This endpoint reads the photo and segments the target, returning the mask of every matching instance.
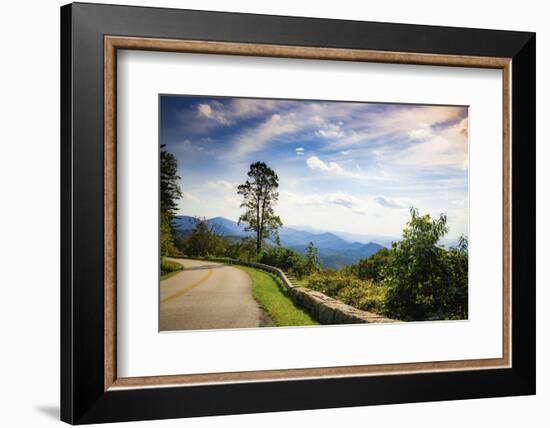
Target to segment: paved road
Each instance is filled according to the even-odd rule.
[[[243,271],[234,267],[207,261],[175,259],[173,261],[183,264],[185,268],[182,272],[160,282],[160,331],[172,330],[211,329],[257,327],[270,325],[270,320],[252,297],[250,277]]]

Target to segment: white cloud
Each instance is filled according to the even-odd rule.
[[[209,104],[200,104],[197,109],[198,111],[199,116],[203,116],[208,118],[212,117],[212,110]]]
[[[303,147],[299,147],[295,149],[296,155],[301,156],[302,156],[306,153],[304,153],[304,149]]]
[[[241,202],[238,198],[234,197],[229,197],[224,198],[224,201],[228,206],[239,209]]]
[[[311,156],[305,161],[310,169],[317,170],[325,172],[332,173],[340,175],[344,173],[343,168],[335,162],[332,161],[327,164],[316,156]]]
[[[459,120],[464,111],[464,107],[442,106],[414,106],[393,108],[385,110],[370,110],[367,106],[358,103],[342,106],[342,114],[346,115],[345,127],[341,127],[342,133],[336,138],[332,138],[329,142],[327,149],[345,149],[351,147],[362,146],[383,138],[392,137],[408,138],[422,140],[430,136],[434,125],[443,124],[454,121]],[[331,111],[332,115],[338,112]]]
[[[214,180],[212,181],[208,181],[205,183],[205,187],[215,189],[234,189],[238,186],[237,185],[236,183],[232,183],[228,181],[224,180]]]
[[[187,139],[180,144],[182,145],[179,145],[180,148],[185,151],[202,151],[205,149],[202,147],[194,144],[188,139]]]
[[[277,113],[270,116],[268,120],[256,127],[246,131],[237,137],[235,141],[234,149],[231,155],[234,157],[241,157],[249,153],[257,151],[261,149],[273,139],[296,131],[299,127],[295,113],[290,113],[282,115]]]
[[[298,194],[287,191],[280,191],[280,197],[281,203],[286,203],[297,206],[306,206],[321,207],[325,210],[331,208],[343,208],[349,210],[354,213],[362,215],[369,211],[368,202],[345,192],[338,192],[322,194]]]
[[[198,105],[197,109],[197,113],[199,117],[211,119],[223,125],[227,125],[231,122],[228,120],[224,111],[224,105],[217,101],[212,101],[210,104],[206,103]]]
[[[460,122],[440,130],[432,130],[429,132],[422,133],[423,139],[419,142],[412,145],[403,151],[395,158],[395,162],[402,165],[408,165],[433,168],[437,167],[441,167],[466,170],[468,167],[468,119],[464,118]]]
[[[212,100],[207,103],[198,104],[196,108],[196,113],[199,118],[203,118],[210,119],[210,123],[202,126],[203,130],[212,127],[233,125],[240,120],[263,115],[272,111],[280,110],[287,101],[282,101],[255,99],[246,99],[234,98],[236,99],[227,100],[223,103],[217,100]],[[183,120],[187,121],[190,119],[184,117]]]
[[[405,206],[404,205],[393,199],[381,196],[379,196],[374,198],[375,201],[381,206],[385,208],[402,208]]]
[[[259,99],[253,99],[237,98],[232,100],[228,106],[229,114],[233,119],[254,117],[260,115],[276,110],[279,110],[287,102],[282,101]]]
[[[315,135],[328,139],[334,139],[343,137],[345,134],[341,129],[341,125],[337,124],[329,123],[324,123],[322,129],[315,131]],[[343,122],[338,122],[341,123]]]
[[[432,136],[432,132],[431,132],[430,128],[419,128],[413,130],[408,133],[409,137],[413,139],[421,140]]]
[[[197,201],[200,199],[192,193],[185,191],[182,192],[183,199],[190,201]]]

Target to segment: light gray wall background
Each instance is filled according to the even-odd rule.
[[[42,427],[58,425],[59,368],[59,104],[59,6],[65,2],[55,0],[4,1],[0,10],[1,51],[0,84],[0,198],[0,326],[2,334],[0,342],[0,419],[6,427]],[[510,427],[547,425],[549,418],[547,408],[550,403],[549,334],[550,317],[544,303],[549,301],[549,252],[546,242],[550,241],[548,221],[550,168],[548,118],[549,75],[550,29],[547,22],[549,15],[545,2],[533,0],[513,1],[504,0],[494,1],[464,0],[460,2],[394,0],[370,2],[353,0],[325,1],[274,0],[261,2],[252,0],[171,0],[119,1],[126,4],[319,17],[533,31],[537,31],[538,79],[537,113],[538,167],[538,258],[538,396],[327,410],[146,422],[138,426],[179,427],[247,427],[314,426],[318,427],[349,426],[460,427],[489,426]],[[131,423],[123,426],[134,427],[139,423]]]

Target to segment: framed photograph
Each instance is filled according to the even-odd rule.
[[[75,424],[535,394],[535,37],[533,33],[75,3],[61,8],[61,188],[62,193],[61,336],[61,420]]]

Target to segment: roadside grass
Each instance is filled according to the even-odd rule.
[[[248,267],[235,265],[233,266],[244,271],[249,275],[252,281],[252,293],[254,298],[270,317],[276,326],[295,326],[318,325],[318,323],[305,311],[295,305],[286,293],[280,280],[272,274]]]
[[[175,275],[184,269],[184,267],[182,264],[163,258],[161,261],[160,271],[161,273],[160,279],[161,281],[169,278]]]

